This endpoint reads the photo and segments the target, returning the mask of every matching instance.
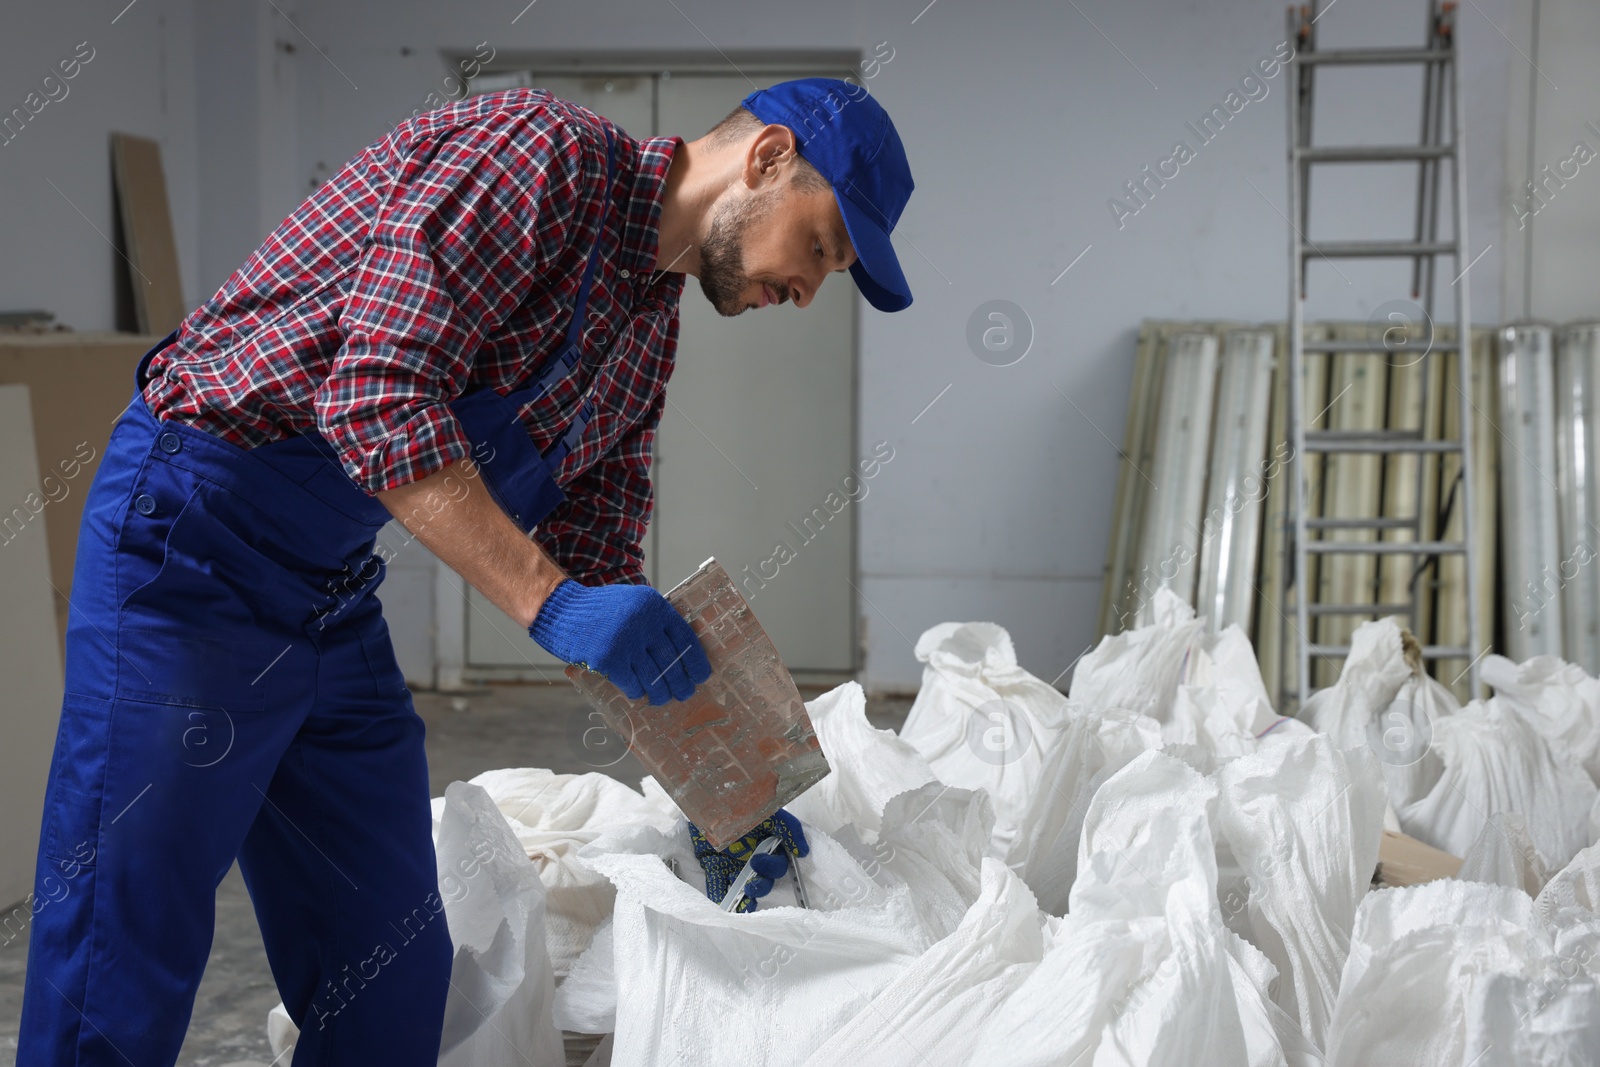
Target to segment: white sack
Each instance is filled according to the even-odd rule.
[[[565,1065],[562,1037],[553,1022],[554,976],[545,941],[545,889],[537,870],[489,795],[479,786],[458,782],[447,787],[436,852],[440,887],[454,953],[441,1040],[440,1067],[491,1067],[510,1062],[524,1062],[540,1067]]]
[[[1106,637],[1077,664],[1069,693],[1073,704],[1108,717],[1148,716],[1160,724],[1163,740],[1170,745],[1194,745],[1223,760],[1257,750],[1260,736],[1283,721],[1274,713],[1247,637],[1236,625],[1209,641],[1204,635],[1204,623],[1173,591],[1163,588],[1154,594],[1153,624]],[[1278,726],[1290,735],[1301,731],[1298,726]]]
[[[564,977],[599,925],[609,917],[615,892],[607,881],[576,861],[577,850],[611,829],[633,826],[651,826],[666,832],[679,820],[674,809],[670,815],[643,794],[602,773],[558,774],[543,768],[512,768],[487,771],[471,780],[485,790],[505,816],[524,851],[531,857],[547,890],[547,941],[556,976]],[[436,822],[445,800],[437,797],[434,802]]]
[[[840,831],[838,840],[874,881],[885,889],[906,888],[918,922],[932,940],[945,937],[959,925],[979,895],[981,865],[988,852],[994,816],[989,794],[930,783],[892,798],[882,812],[880,832],[865,842],[848,826]],[[850,904],[850,900],[830,901],[823,895],[821,905],[838,907]],[[781,880],[773,893],[790,882]],[[813,897],[825,891],[818,889],[810,892]]]
[[[1600,846],[1590,846],[1579,852],[1569,864],[1549,879],[1536,899],[1536,909],[1547,922],[1556,922],[1561,915],[1570,910],[1600,914]]]
[[[555,992],[553,1014],[556,1025],[560,1030],[586,1034],[609,1034],[616,1029],[616,978],[611,919],[596,929],[587,948],[574,962],[570,971]]]
[[[808,1067],[836,1067],[862,1056],[875,1067],[922,1067],[934,1063],[971,1063],[979,1028],[1036,965],[1043,953],[1042,918],[1027,887],[1009,869],[994,859],[983,859],[981,893],[958,927],[883,987],[864,1008],[805,1061]]]
[[[1248,938],[1271,960],[1280,978],[1274,1002],[1293,1018],[1306,1041],[1318,1048],[1324,1046],[1357,907],[1366,894],[1377,862],[1385,801],[1384,784],[1375,757],[1365,748],[1339,751],[1327,737],[1288,741],[1226,764],[1218,772],[1217,826],[1248,881]]]
[[[858,833],[875,834],[880,827],[882,812],[892,797],[936,780],[925,758],[892,731],[875,729],[865,717],[865,695],[859,684],[852,680],[805,704],[816,735],[832,772],[786,807],[809,831],[814,827],[825,833],[836,834],[845,826],[853,826]]]
[[[1428,794],[1412,804],[1397,807],[1402,829],[1410,835],[1460,857],[1469,851],[1492,813],[1509,811],[1524,816],[1532,843],[1548,869],[1563,867],[1588,841],[1588,814],[1596,799],[1596,786],[1580,766],[1557,750],[1525,720],[1495,698],[1486,702],[1474,701],[1458,713],[1434,721],[1432,749],[1442,762],[1441,777]]]
[[[1071,701],[1104,714],[1145,715],[1162,723],[1169,721],[1187,657],[1200,643],[1204,624],[1178,596],[1165,588],[1156,591],[1153,602],[1154,624],[1103,637],[1100,643],[1077,662],[1069,692]]]
[[[1532,843],[1524,816],[1511,812],[1497,812],[1488,819],[1475,841],[1464,855],[1462,865],[1455,877],[1460,880],[1486,883],[1519,889],[1533,896],[1539,894],[1548,880],[1548,872]]]
[[[1070,911],[1057,927],[1042,962],[1028,973],[1013,995],[985,1021],[975,1043],[975,1062],[1042,1067],[1067,1063],[1107,1065],[1272,1064],[1284,1062],[1266,993],[1274,972],[1269,960],[1224,927],[1215,899],[1215,862],[1209,812],[1216,802],[1216,787],[1183,762],[1148,751],[1110,778],[1095,797],[1086,816]]]
[[[1600,989],[1587,962],[1564,956],[1527,895],[1519,890],[1483,883],[1444,879],[1418,886],[1372,892],[1360,907],[1335,1011],[1328,1055],[1328,1067],[1397,1063],[1434,1067],[1489,1064],[1549,1067],[1600,1060]]]
[[[1600,784],[1600,682],[1575,665],[1549,655],[1534,657],[1519,665],[1500,655],[1491,655],[1483,661],[1482,676],[1500,699],[1517,710],[1542,734],[1582,764],[1592,779]]]
[[[803,861],[814,910],[765,905],[749,914],[727,913],[669,870],[661,857],[678,846],[655,829],[646,828],[610,834],[583,849],[581,858],[618,888],[613,924],[617,1014],[612,1064],[623,1067],[665,1064],[733,1063],[757,1067],[801,1062],[934,942],[919,925],[907,886],[884,889],[837,842],[820,830],[808,828],[811,855]],[[830,911],[827,902],[851,901]]]
[[[1438,782],[1444,766],[1431,745],[1439,719],[1460,710],[1449,691],[1422,671],[1420,645],[1392,619],[1382,619],[1361,624],[1351,638],[1351,649],[1336,683],[1309,696],[1299,716],[1342,748],[1367,747],[1380,757],[1391,803],[1398,810],[1424,797]]]
[[[1555,748],[1514,706],[1497,697],[1459,709],[1447,689],[1421,671],[1420,649],[1391,618],[1362,624],[1353,635],[1351,651],[1338,682],[1308,699],[1304,715],[1343,749],[1365,744],[1382,760],[1390,799],[1403,832],[1460,857],[1469,850],[1492,813],[1511,812],[1525,816],[1530,835],[1548,870],[1563,865],[1590,840],[1588,818],[1597,795],[1593,780],[1566,752]]]
[[[1020,861],[1013,844],[1025,827],[1026,809],[1045,783],[1041,775],[1047,752],[1067,720],[1066,699],[1053,687],[1019,667],[1009,633],[999,625],[986,623],[943,623],[922,633],[914,652],[924,665],[922,685],[898,735],[921,753],[940,782],[966,789],[986,789],[994,802],[993,855],[1007,859],[1015,870]]]
[[[1040,768],[1040,786],[1034,791],[1014,842],[1014,855],[1020,859],[1020,873],[1044,911],[1052,915],[1064,915],[1076,872],[1082,825],[1091,800],[1101,785],[1142,751],[1160,746],[1159,725],[1144,715],[1128,719],[1108,719],[1073,705],[1067,721],[1057,732]]]

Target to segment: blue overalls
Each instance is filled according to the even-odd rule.
[[[437,887],[422,720],[415,714],[374,592],[384,573],[374,539],[391,514],[347,477],[331,445],[315,432],[246,450],[182,423],[154,420],[140,393],[148,363],[174,333],[141,360],[130,407],[117,423],[85,504],[66,642],[65,697],[48,786],[36,877],[18,1064],[170,1066],[179,1054],[213,936],[215,890],[236,857],[251,895],[278,990],[301,1032],[293,1064],[435,1064],[453,953]],[[565,498],[553,476],[594,412],[586,398],[566,435],[544,455],[535,448],[517,413],[576,367],[599,240],[589,257],[564,346],[536,382],[503,396],[486,388],[452,402],[492,496],[528,531]],[[614,172],[614,147],[609,136],[605,209]]]

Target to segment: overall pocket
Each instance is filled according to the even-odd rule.
[[[284,586],[293,584],[276,564],[260,555],[214,514],[211,498],[226,491],[157,463],[151,483],[156,487],[157,506],[149,516],[130,512],[128,526],[149,519],[146,529],[125,531],[121,561],[148,576],[124,597],[117,618],[117,692],[124,697],[161,703],[233,710],[256,710],[264,706],[266,689],[253,683],[284,651],[293,634],[283,617]],[[169,521],[162,519],[161,496],[174,501],[184,488],[183,503]]]

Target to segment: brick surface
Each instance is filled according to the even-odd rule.
[[[689,700],[652,708],[645,699],[630,700],[599,674],[571,666],[566,674],[715,847],[725,847],[829,773],[797,688],[772,643],[723,567],[712,559],[666,595],[699,636],[714,672]]]

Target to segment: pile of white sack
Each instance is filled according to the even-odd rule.
[[[806,705],[834,772],[788,808],[807,828],[809,908],[796,907],[785,878],[752,914],[728,914],[707,899],[680,814],[652,779],[637,791],[604,776],[503,769],[451,787],[435,804],[440,887],[456,953],[441,1065],[560,1067],[563,1033],[606,1034],[592,1065],[839,1065],[845,1054],[877,1067],[969,1064],[1466,1065],[1600,1063],[1600,852],[1591,835],[1600,757],[1600,683],[1558,660],[1486,661],[1495,697],[1463,707],[1420,670],[1408,636],[1390,621],[1361,628],[1341,681],[1309,703],[1300,722],[1275,714],[1248,641],[1236,626],[1211,639],[1186,604],[1161,595],[1154,625],[1106,639],[1077,666],[1069,698],[1019,667],[1007,631],[988,623],[938,625],[918,641],[924,683],[899,734],[870,726],[861,687],[850,682]],[[1404,889],[1370,888],[1385,824],[1466,858],[1459,877]],[[293,1027],[279,1009],[271,1023],[276,1054],[293,1044]]]

